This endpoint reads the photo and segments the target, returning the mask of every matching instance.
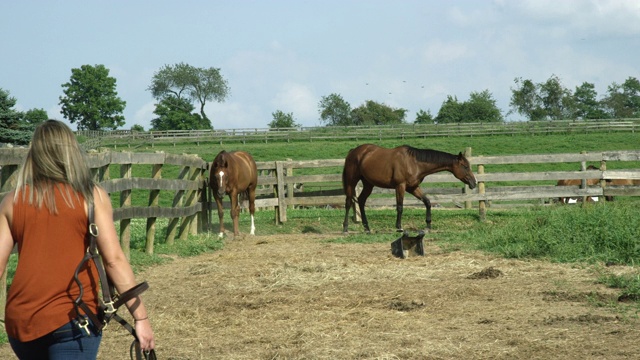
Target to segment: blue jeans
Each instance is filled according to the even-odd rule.
[[[97,355],[102,336],[89,320],[90,335],[78,327],[77,321],[72,321],[56,330],[35,340],[21,343],[18,339],[8,338],[14,353],[21,359],[78,360],[95,360]]]

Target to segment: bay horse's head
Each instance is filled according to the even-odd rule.
[[[477,185],[477,181],[472,171],[468,160],[464,157],[461,151],[457,156],[457,157],[452,166],[451,173],[458,179],[469,186],[470,189],[474,189]]]
[[[224,150],[216,156],[212,164],[210,175],[210,185],[213,190],[217,192],[218,197],[222,198],[226,193],[229,177],[228,171],[229,171],[228,157],[228,153]]]

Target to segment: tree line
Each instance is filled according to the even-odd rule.
[[[593,83],[585,82],[573,90],[564,87],[558,77],[553,75],[544,82],[536,83],[529,79],[515,78],[508,115],[515,113],[531,120],[639,118],[640,114],[640,80],[630,76],[622,84],[614,83],[608,86],[606,94],[599,99]],[[211,101],[224,102],[230,93],[230,87],[218,67],[200,68],[183,63],[164,66],[155,72],[147,89],[156,102],[150,130],[192,130],[213,128],[211,120],[204,111],[205,105]],[[462,102],[454,95],[447,95],[435,117],[430,110],[418,109],[414,121],[406,120],[408,109],[392,107],[372,100],[366,100],[360,106],[353,108],[340,94],[334,93],[321,97],[318,107],[320,121],[328,126],[371,125],[417,123],[504,122],[504,117],[489,89],[470,93],[468,100]],[[61,113],[70,123],[77,125],[78,130],[114,130],[126,124],[123,112],[127,103],[119,97],[116,88],[116,80],[104,65],[85,65],[72,69],[69,81],[61,85],[63,94],[59,98]],[[37,124],[49,118],[45,110],[36,108],[23,112],[15,110],[16,101],[7,90],[0,88],[0,143],[26,144]],[[272,113],[272,121],[267,124],[270,128],[285,128],[298,127],[293,113],[287,113],[278,109]],[[144,131],[141,125],[134,125],[131,130]]]

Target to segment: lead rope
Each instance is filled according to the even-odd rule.
[[[134,338],[130,348],[130,355],[132,360],[144,359],[147,360],[156,360],[155,350],[145,351],[140,351],[139,346],[135,345],[139,343],[135,328],[124,319],[117,314],[117,309],[131,299],[137,296],[149,288],[147,282],[143,282],[123,293],[118,295],[108,278],[97,247],[97,237],[99,234],[98,228],[94,221],[94,203],[88,204],[88,229],[89,245],[83,258],[77,267],[74,273],[74,280],[77,284],[79,288],[79,295],[74,301],[74,306],[78,316],[77,323],[81,330],[90,336],[89,323],[89,318],[94,325],[99,333],[108,324],[111,319],[114,319],[124,327]],[[89,260],[93,260],[98,272],[102,293],[102,297],[98,312],[100,313],[95,315],[83,301],[84,288],[78,276],[85,265]],[[83,312],[85,316],[81,316]]]

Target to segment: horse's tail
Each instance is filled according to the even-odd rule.
[[[345,160],[345,164],[343,168],[342,177],[342,182],[343,190],[346,196],[347,194],[347,189],[349,186],[349,181],[347,171],[348,171],[348,167],[351,166],[350,161],[352,154],[351,154],[354,149],[350,149],[347,155]],[[350,200],[351,201],[355,203],[357,200],[355,192],[355,189],[352,189],[353,192]]]
[[[244,202],[249,200],[249,191],[248,189],[239,193],[240,201],[240,203],[244,203]]]

